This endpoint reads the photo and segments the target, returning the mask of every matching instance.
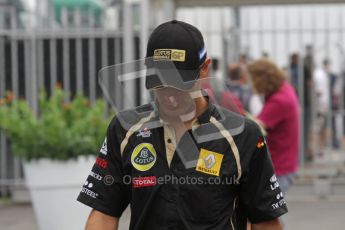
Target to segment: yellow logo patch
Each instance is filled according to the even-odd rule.
[[[185,60],[186,52],[185,50],[171,49],[157,49],[154,51],[154,55],[153,57],[154,61],[161,61],[168,60],[180,62],[184,62]]]
[[[157,153],[152,144],[148,143],[143,143],[136,146],[136,147],[133,151],[131,157],[131,162],[134,168],[135,168],[140,171],[146,171],[152,168],[156,161],[157,157]]]
[[[196,168],[196,171],[216,176],[219,176],[220,172],[220,170],[223,158],[224,155],[204,149],[201,149],[199,157]]]

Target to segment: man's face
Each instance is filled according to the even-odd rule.
[[[187,121],[189,117],[193,118],[195,115],[196,107],[195,102],[191,96],[190,91],[184,91],[180,90],[170,87],[162,87],[154,90],[157,100],[159,108],[160,114],[163,119],[178,121],[177,120]]]

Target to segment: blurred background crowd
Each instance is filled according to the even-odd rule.
[[[151,30],[161,23],[175,18],[192,24],[199,28],[204,36],[208,54],[213,59],[209,82],[205,82],[203,86],[209,94],[212,101],[240,114],[256,119],[262,126],[280,148],[296,150],[296,158],[289,166],[275,164],[276,168],[282,167],[282,175],[293,174],[297,179],[293,194],[330,196],[344,195],[345,131],[345,64],[345,1],[297,0],[262,1],[258,0],[200,1],[190,0],[0,0],[0,98],[7,99],[24,98],[33,111],[39,111],[39,93],[43,88],[48,96],[53,95],[56,87],[61,88],[71,96],[69,100],[78,94],[83,94],[90,105],[96,103],[97,99],[105,99],[97,79],[98,71],[104,67],[145,58],[147,41]],[[11,152],[10,142],[1,130],[0,161],[0,197],[9,198],[15,201],[29,201],[21,159]],[[126,86],[114,85],[116,111],[148,103],[149,93],[145,91],[143,79],[137,79]],[[277,118],[285,118],[285,123]]]

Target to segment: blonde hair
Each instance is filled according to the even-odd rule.
[[[286,78],[282,70],[278,68],[278,67],[275,63],[270,60],[266,58],[263,58],[256,61],[249,65],[248,69],[251,76],[254,87],[258,92],[259,93],[261,93],[265,95],[269,95],[278,90],[281,85]]]

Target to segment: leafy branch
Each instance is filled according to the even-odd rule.
[[[39,108],[38,115],[35,114],[27,102],[22,99],[15,99],[12,93],[9,92],[4,99],[0,99],[0,126],[5,132],[11,143],[11,149],[14,154],[26,160],[45,158],[60,160],[66,160],[83,155],[94,155],[98,153],[100,145],[103,141],[107,126],[113,114],[107,115],[106,110],[107,104],[102,100],[98,100],[92,105],[84,96],[80,95],[76,96],[71,102],[66,103],[69,95],[60,88],[56,88],[52,95],[49,99],[43,91],[39,97]]]

